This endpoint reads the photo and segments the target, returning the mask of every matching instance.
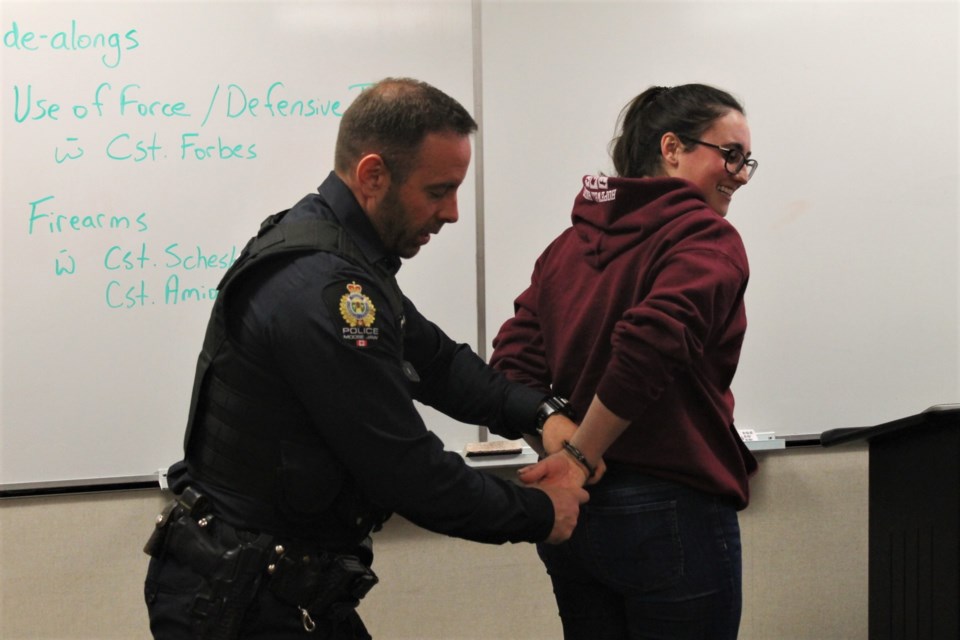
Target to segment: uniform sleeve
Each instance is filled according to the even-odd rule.
[[[462,422],[487,426],[496,434],[511,439],[518,439],[525,433],[535,433],[535,412],[546,394],[508,380],[505,376],[488,366],[468,345],[457,343],[451,339],[436,325],[425,318],[407,300],[405,354],[417,370],[420,380],[414,387],[414,398]]]
[[[404,368],[400,356],[400,325],[385,297],[362,271],[329,254],[319,254],[293,264],[286,275],[285,292],[272,310],[268,341],[284,376],[294,388],[325,442],[372,501],[430,530],[471,540],[494,543],[544,540],[553,526],[553,505],[543,491],[521,487],[468,467],[457,453],[445,452],[441,441],[426,428],[412,401],[418,384]],[[428,381],[440,373],[439,362],[422,356],[416,359]],[[459,415],[480,415],[492,409],[485,400],[463,406]],[[445,368],[467,378],[480,376],[470,363]],[[408,324],[415,341],[429,339],[416,334],[428,330],[417,316]],[[465,401],[465,392],[452,382],[445,386]],[[449,361],[461,363],[465,357],[454,348]],[[440,336],[430,337],[444,343],[438,351],[445,353],[452,348]]]

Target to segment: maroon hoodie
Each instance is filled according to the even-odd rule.
[[[555,239],[537,260],[530,287],[515,300],[515,316],[503,324],[495,340],[491,363],[511,378],[570,399],[579,422],[596,394],[611,411],[633,423],[605,454],[605,461],[626,464],[644,473],[673,480],[713,494],[730,496],[741,509],[749,500],[747,476],[756,469],[756,462],[733,428],[734,399],[730,389],[747,324],[743,299],[750,271],[741,238],[733,226],[708,206],[693,184],[674,178],[630,179],[587,175],[572,212],[572,226]]]

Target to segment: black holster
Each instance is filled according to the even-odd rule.
[[[205,580],[204,588],[197,593],[191,611],[195,618],[197,637],[203,640],[230,640],[237,637],[246,611],[256,595],[271,549],[271,537],[264,535],[240,535],[222,522],[216,520],[203,497],[192,488],[188,488],[165,508],[158,518],[156,526],[144,549],[149,555],[158,558],[168,555],[190,568]],[[214,535],[215,528],[222,535]]]

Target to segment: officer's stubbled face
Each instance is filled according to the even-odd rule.
[[[455,223],[458,219],[457,191],[467,173],[471,157],[470,137],[451,133],[430,133],[424,139],[409,175],[402,183],[391,183],[372,218],[386,248],[402,258],[411,258],[447,223]]]

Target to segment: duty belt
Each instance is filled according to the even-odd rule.
[[[237,637],[246,610],[253,600],[262,581],[281,600],[298,608],[305,631],[311,632],[316,629],[315,617],[339,618],[349,614],[378,581],[373,571],[356,556],[328,552],[297,542],[284,543],[267,534],[242,531],[217,518],[205,497],[189,486],[182,494],[171,501],[157,518],[155,528],[143,551],[160,559],[168,554],[205,579],[205,587],[196,596],[192,610],[203,638],[224,640]]]

